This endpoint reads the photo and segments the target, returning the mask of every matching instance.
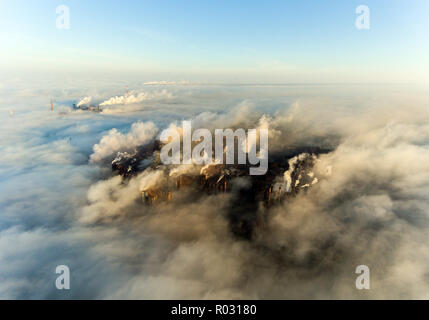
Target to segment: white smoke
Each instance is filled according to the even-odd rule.
[[[78,102],[77,105],[79,107],[83,105],[89,105],[91,103],[92,99],[92,97],[90,96],[86,96],[88,97],[85,97]]]
[[[153,122],[137,122],[132,124],[130,132],[126,134],[123,134],[116,129],[111,129],[107,135],[102,137],[98,144],[94,145],[93,150],[94,151],[90,158],[91,162],[97,162],[107,157],[111,156],[120,151],[132,150],[136,147],[143,145],[153,139],[157,133],[158,129]]]
[[[143,101],[152,100],[166,99],[166,100],[174,98],[173,94],[164,89],[160,91],[150,92],[131,93],[127,95],[113,97],[101,103],[100,106],[122,105],[133,104],[138,103]]]
[[[145,170],[138,178],[139,182],[140,180],[140,185],[139,190],[141,191],[145,191],[151,188],[156,188],[164,185],[167,181],[165,177],[164,172],[160,170]]]

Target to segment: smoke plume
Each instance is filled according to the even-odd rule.
[[[141,123],[143,122],[137,122],[132,124],[130,132],[126,134],[122,134],[115,128],[111,129],[108,134],[102,138],[98,144],[95,144],[93,148],[94,152],[90,158],[91,162],[97,162],[119,151],[131,150],[138,146],[143,145],[154,138],[158,130],[153,122]]]
[[[116,96],[109,99],[101,103],[100,106],[122,105],[138,103],[143,101],[159,99],[165,99],[165,100],[174,98],[173,94],[164,89],[160,91],[150,92],[131,93],[127,95],[121,96]]]
[[[85,97],[78,102],[77,105],[79,107],[85,105],[89,105],[92,100],[92,97],[90,96],[86,97]]]

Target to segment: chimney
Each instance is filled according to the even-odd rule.
[[[53,111],[53,99],[50,100],[51,106],[51,111]]]
[[[179,176],[176,181],[176,185],[178,190],[181,190],[182,182],[182,176]]]
[[[271,194],[272,190],[272,186],[271,185],[268,189],[267,198],[267,204],[268,208],[270,206]]]

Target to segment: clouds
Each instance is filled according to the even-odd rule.
[[[12,119],[5,111],[1,116],[0,184],[0,298],[178,298],[182,299],[195,298],[426,298],[429,284],[425,276],[429,265],[427,234],[429,206],[427,196],[429,189],[428,115],[423,94],[405,93],[389,97],[362,89],[332,88],[276,88],[186,87],[173,92],[179,103],[168,109],[152,100],[149,108],[113,114],[78,112],[61,115],[49,112],[49,102],[36,91],[33,95],[15,96],[16,113]],[[315,145],[330,148],[331,152],[318,156],[312,171],[319,183],[267,211],[261,206],[246,206],[241,197],[249,185],[245,179],[239,180],[231,193],[196,196],[191,192],[176,193],[171,200],[152,206],[141,206],[141,190],[162,184],[169,178],[162,168],[149,168],[132,178],[124,180],[112,174],[109,161],[119,152],[131,151],[155,138],[160,130],[185,119],[193,119],[193,128],[262,127],[270,129],[270,152],[282,152],[291,147]],[[264,222],[255,229],[251,240],[240,239],[231,231],[231,218],[239,213]],[[354,289],[355,266],[366,263],[371,269],[372,289],[366,293]],[[55,266],[68,264],[72,274],[71,289],[67,294],[55,289]],[[109,97],[109,92],[96,93],[80,92],[58,94],[58,103],[67,106],[81,96]],[[179,166],[173,173],[200,174],[199,168]]]

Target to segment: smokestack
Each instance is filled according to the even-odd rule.
[[[53,99],[50,100],[51,106],[51,113],[53,110]]]
[[[269,207],[270,203],[272,189],[272,186],[271,185],[268,189],[267,202]]]

